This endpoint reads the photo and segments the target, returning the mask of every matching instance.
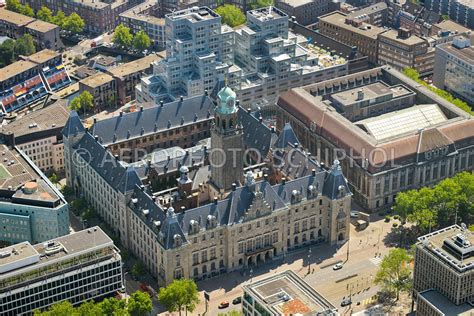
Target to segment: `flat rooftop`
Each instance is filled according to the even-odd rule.
[[[46,49],[44,49],[31,55],[25,58],[27,59],[27,60],[37,64],[40,65],[60,56],[60,53],[57,52],[52,50]]]
[[[396,30],[390,30],[380,34],[380,38],[385,38],[403,44],[411,46],[412,45],[422,44],[422,43],[426,42],[424,39],[416,35],[412,35],[406,38],[400,37],[398,35],[398,31]]]
[[[0,9],[0,21],[5,21],[18,26],[22,26],[32,22],[35,21],[35,18],[29,17],[25,15],[21,14],[11,11],[4,9],[6,8],[1,8],[3,9]]]
[[[193,7],[171,13],[165,15],[165,18],[169,19],[173,21],[185,19],[193,23],[213,19],[221,17],[212,10],[206,7]]]
[[[0,82],[5,81],[18,75],[22,73],[30,70],[38,66],[34,63],[29,61],[21,60],[20,60],[0,69]]]
[[[66,100],[59,100],[53,104],[35,111],[16,119],[8,124],[0,126],[0,131],[3,133],[14,133],[15,138],[26,135],[57,128],[63,127],[69,117],[69,111],[66,106]]]
[[[451,43],[447,43],[440,45],[442,49],[451,54],[462,60],[462,61],[471,65],[474,65],[474,46],[470,46],[462,48],[459,48],[453,45],[454,42],[449,42]]]
[[[268,6],[270,7],[266,7],[253,10],[247,12],[247,15],[250,16],[254,17],[260,21],[263,22],[281,18],[287,18],[288,16],[287,14],[273,6]]]
[[[60,28],[56,25],[51,23],[49,23],[38,19],[33,22],[28,24],[26,27],[30,29],[34,30],[38,32],[44,33],[48,32],[57,28]]]
[[[336,308],[328,301],[311,287],[302,279],[292,271],[288,270],[284,272],[244,286],[244,292],[248,293],[254,297],[263,306],[274,315],[315,315],[322,312],[326,315],[336,315]]]
[[[341,12],[337,11],[320,17],[320,21],[322,21],[339,27],[347,30],[373,39],[377,39],[377,36],[381,33],[385,32],[386,30],[382,28],[376,26],[363,23],[361,27],[357,27],[350,24],[345,23],[346,19],[348,16]]]
[[[369,118],[354,123],[357,125],[363,126],[365,130],[377,140],[382,140],[423,129],[439,124],[448,120],[439,107],[435,104],[425,104],[421,105],[416,105],[408,108]]]
[[[409,94],[412,92],[405,87],[401,85],[393,87],[381,82],[376,82],[359,88],[355,88],[332,94],[330,98],[344,106],[348,106],[365,101],[369,101],[384,96],[391,96],[391,98],[394,98]]]
[[[97,73],[92,75],[86,78],[81,80],[79,83],[85,85],[89,87],[94,88],[101,86],[110,82],[114,80],[113,77],[108,74],[100,72]]]
[[[40,244],[31,245],[27,242],[25,242],[0,249],[3,254],[0,258],[0,281],[15,274],[26,272],[26,267],[29,272],[36,267],[59,262],[59,261],[69,259],[78,255],[107,247],[113,247],[113,240],[97,226],[54,239]]]
[[[466,303],[460,305],[456,305],[447,299],[444,295],[440,294],[437,290],[431,289],[426,291],[420,292],[418,295],[445,315],[470,316],[472,316],[473,308],[472,306]]]
[[[115,77],[124,77],[131,74],[143,71],[151,67],[151,64],[156,61],[163,59],[163,57],[159,54],[152,54],[145,57],[136,60],[131,62],[125,63],[109,69],[107,71],[109,74]]]
[[[460,272],[463,272],[474,269],[474,234],[467,229],[464,229],[456,224],[448,227],[420,237],[418,239],[418,246],[429,250],[433,254],[453,267]],[[462,245],[460,241],[465,241]]]

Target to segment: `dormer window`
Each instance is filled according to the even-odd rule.
[[[207,218],[207,227],[208,229],[212,229],[217,227],[217,220],[215,216],[213,215],[208,215]]]
[[[191,220],[190,223],[190,227],[189,231],[191,234],[195,234],[199,232],[200,230],[199,223],[195,220]]]
[[[339,198],[343,198],[346,194],[345,186],[341,185],[338,188],[338,192]]]
[[[318,193],[318,189],[317,186],[313,185],[309,185],[307,191],[308,189],[308,198],[313,198],[317,197]]]
[[[180,235],[179,234],[175,234],[173,237],[174,242],[174,246],[176,247],[180,247],[182,244],[182,239]]]
[[[292,191],[291,198],[291,202],[293,203],[297,203],[301,201],[301,192],[297,191],[299,190],[296,190],[296,189]]]

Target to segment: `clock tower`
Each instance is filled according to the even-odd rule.
[[[243,135],[242,126],[238,119],[238,103],[235,92],[227,86],[226,86],[218,92],[218,104],[215,109],[214,117],[214,122],[211,131],[211,150],[210,159],[212,182],[221,190],[227,191],[232,188],[233,183],[240,184],[243,177]]]

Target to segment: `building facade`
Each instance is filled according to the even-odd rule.
[[[160,285],[168,284],[174,279],[183,277],[201,279],[250,266],[270,260],[300,246],[321,242],[340,244],[348,241],[351,193],[337,161],[327,171],[313,161],[314,168],[301,172],[300,177],[279,178],[279,182],[269,183],[269,176],[259,180],[254,172],[245,170],[231,172],[234,183],[228,191],[226,187],[228,175],[207,165],[200,169],[203,174],[194,184],[189,182],[188,168],[180,168],[181,176],[179,183],[195,186],[208,198],[203,203],[186,209],[185,202],[176,210],[161,198],[162,193],[154,192],[140,178],[134,166],[123,162],[106,148],[106,134],[94,129],[93,134],[85,130],[76,113],[73,112],[63,132],[65,149],[67,183],[80,195],[84,197],[105,221],[114,228],[124,245],[141,260]],[[241,137],[235,127],[252,130],[251,124],[264,126],[260,120],[244,120],[246,113],[240,115],[235,93],[228,92],[225,87],[218,95],[224,99],[218,105],[214,128],[221,128],[211,138],[211,149],[224,151],[231,146],[243,146],[235,149],[243,151],[246,146],[240,142],[225,143],[229,133]],[[269,152],[269,144],[274,134],[266,128],[257,133],[244,133],[243,140],[250,145],[260,144],[258,148]],[[184,104],[176,101],[165,105],[159,111],[169,108],[174,112]],[[302,164],[310,159],[306,154],[300,153]],[[193,190],[183,189],[191,199]],[[239,186],[235,178],[241,178],[243,183]],[[144,116],[145,109],[137,114]],[[169,157],[163,161],[168,162],[173,158]],[[156,116],[147,115],[151,120]],[[142,121],[141,126],[149,126]],[[275,143],[284,144],[285,140]]]
[[[435,70],[433,78],[433,83],[441,89],[444,89],[450,92],[468,102],[472,106],[474,102],[474,47],[471,43],[470,39],[466,37],[456,37],[452,43],[445,43],[436,47],[435,62]]]
[[[295,18],[298,23],[305,26],[313,24],[317,22],[319,17],[328,13],[334,10],[338,10],[338,3],[333,1],[327,0],[320,0],[316,1],[310,0],[279,0],[275,2],[275,6],[290,16]]]
[[[31,314],[35,310],[46,309],[55,303],[63,301],[70,301],[74,306],[89,300],[99,299],[109,296],[114,296],[116,292],[122,289],[122,263],[118,248],[114,246],[113,241],[97,226],[68,235],[50,240],[44,243],[32,245],[28,242],[23,242],[1,249],[0,264],[0,315],[24,315]]]
[[[391,68],[385,66],[293,90],[282,95],[277,104],[277,127],[280,131],[286,121],[291,123],[304,148],[315,155],[318,160],[328,165],[336,158],[341,159],[341,164],[350,184],[354,199],[365,208],[371,211],[390,207],[394,201],[398,192],[432,185],[461,171],[474,169],[472,116],[465,112]],[[405,121],[409,116],[411,124]],[[425,120],[425,113],[429,119]]]
[[[456,0],[425,0],[424,3],[425,8],[443,15],[448,15],[450,19],[454,21],[471,29],[474,29],[474,5],[472,1],[466,0],[454,1]]]
[[[437,310],[438,315],[444,308],[437,308],[438,304],[445,307],[450,305],[457,306],[459,309],[464,308],[465,312],[472,311],[472,306],[466,310],[473,301],[474,297],[474,289],[473,285],[474,267],[472,254],[473,250],[474,237],[467,229],[465,225],[460,226],[454,225],[423,236],[418,239],[415,252],[414,281],[413,285],[415,297],[419,303],[421,308],[417,315],[434,315],[429,313],[430,310]],[[435,298],[440,296],[440,300]]]
[[[79,93],[87,91],[93,96],[93,100],[94,110],[99,111],[104,109],[108,107],[114,107],[117,103],[117,84],[115,79],[110,75],[106,73],[99,72],[79,81]]]

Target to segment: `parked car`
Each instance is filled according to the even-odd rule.
[[[232,304],[236,305],[241,303],[242,301],[242,297],[240,296],[236,298],[232,301]]]
[[[218,307],[220,309],[222,309],[226,308],[230,305],[228,301],[224,301],[220,302],[220,303]]]
[[[341,306],[344,307],[352,304],[352,302],[350,298],[348,298],[344,299],[341,303]]]
[[[350,212],[350,217],[353,218],[359,218],[359,212],[354,210]]]
[[[343,265],[343,264],[344,263],[340,262],[338,263],[333,266],[333,270],[337,270],[342,269]]]

